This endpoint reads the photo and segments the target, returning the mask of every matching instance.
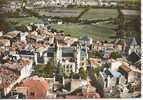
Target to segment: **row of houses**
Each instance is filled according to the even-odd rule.
[[[52,78],[51,85],[49,79],[44,78],[40,77],[34,78],[36,77],[31,76],[37,65],[42,64],[46,65],[52,58],[54,61],[54,66],[61,64],[64,70],[64,72],[69,74],[73,72],[74,73],[78,73],[80,68],[82,67],[87,70],[90,61],[91,67],[101,67],[106,61],[102,59],[90,58],[88,52],[94,50],[98,51],[102,50],[105,55],[114,52],[119,52],[123,55],[126,54],[125,56],[120,58],[120,62],[117,62],[116,58],[114,62],[112,59],[108,58],[107,62],[111,62],[111,66],[99,71],[98,80],[103,90],[105,95],[112,95],[113,91],[111,90],[119,90],[120,94],[124,94],[124,91],[128,93],[131,89],[126,86],[133,85],[135,87],[133,91],[139,91],[137,87],[140,87],[141,67],[136,65],[136,64],[140,59],[140,45],[138,45],[137,40],[134,38],[127,40],[128,45],[123,44],[117,45],[118,43],[114,42],[115,43],[102,42],[98,41],[94,43],[95,41],[90,37],[86,36],[79,39],[74,37],[64,35],[64,32],[51,32],[48,28],[43,25],[35,24],[36,25],[23,26],[25,27],[18,30],[20,31],[13,31],[2,34],[0,38],[0,62],[1,66],[0,66],[2,73],[1,78],[2,76],[0,87],[1,85],[1,89],[4,89],[4,94],[8,96],[15,85],[16,87],[13,93],[17,92],[20,93],[24,93],[25,98],[60,98],[61,96],[67,98],[75,98],[73,97],[80,98],[99,98],[98,91],[83,92],[83,90],[88,88],[90,81],[88,77],[87,80],[77,79],[78,80],[70,79],[67,83],[63,76],[63,84],[55,81],[55,77]],[[68,82],[71,84],[71,90],[67,91],[67,90],[58,91],[58,93],[52,92],[59,89],[65,87]],[[136,54],[139,58],[134,62],[128,58],[132,58],[132,54]],[[8,86],[6,87],[3,86],[4,80],[10,82]],[[77,89],[81,91],[76,95],[73,93],[77,93]],[[10,76],[6,77],[9,72]],[[14,78],[12,81],[10,77]],[[79,85],[75,86],[75,84],[79,84]],[[43,90],[42,87],[46,87]],[[118,42],[121,40],[116,40]],[[82,87],[80,84],[83,84]],[[129,65],[129,61],[131,64]],[[11,71],[4,71],[9,70]],[[57,96],[60,95],[60,97]],[[38,88],[33,88],[36,87]]]

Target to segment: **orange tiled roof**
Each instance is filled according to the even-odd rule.
[[[128,66],[124,65],[122,65],[119,67],[123,70],[127,72],[131,71],[131,70]]]
[[[38,80],[28,79],[30,80],[25,80],[23,81],[23,85],[24,87],[28,87],[28,92],[29,96],[27,97],[30,99],[32,99],[37,98],[35,99],[41,98],[45,98],[48,90],[48,82],[44,80]],[[30,95],[32,93],[34,93],[34,95]]]

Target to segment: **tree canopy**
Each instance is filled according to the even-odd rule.
[[[36,70],[35,73],[40,76],[47,78],[49,78],[53,77],[54,73],[53,75],[55,68],[55,64],[54,66],[53,60],[51,60],[46,64],[40,64],[36,66]]]
[[[83,79],[87,79],[87,72],[82,66],[79,70],[79,76]]]

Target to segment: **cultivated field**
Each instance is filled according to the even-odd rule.
[[[81,20],[86,20],[84,19],[91,20],[103,20],[101,19],[105,20],[103,19],[116,18],[118,15],[118,11],[115,9],[100,9],[96,8],[98,9],[91,9],[86,12],[81,18]]]
[[[35,9],[34,11],[38,12],[40,15],[50,16],[55,17],[76,17],[85,9],[79,8],[55,8],[51,9]]]
[[[102,24],[90,25],[74,24],[63,24],[61,25],[53,24],[52,27],[60,31],[61,30],[65,32],[65,34],[70,34],[71,36],[78,37],[78,38],[82,36],[86,36],[87,35],[92,37],[97,40],[99,40],[104,39],[102,40],[110,39],[110,37],[116,35],[114,34],[115,32],[111,29],[117,26],[115,26],[110,24],[100,23]]]

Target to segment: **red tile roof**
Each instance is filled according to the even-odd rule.
[[[18,79],[19,75],[12,71],[8,69],[4,68],[0,68],[0,76],[1,80],[0,85],[0,89],[4,87],[5,88],[9,86],[10,84]]]
[[[38,80],[28,79],[30,80],[25,80],[23,81],[23,85],[24,87],[28,87],[28,97],[29,99],[33,99],[36,98],[34,99],[42,98],[46,98],[46,96],[48,89],[48,82],[44,80]]]

